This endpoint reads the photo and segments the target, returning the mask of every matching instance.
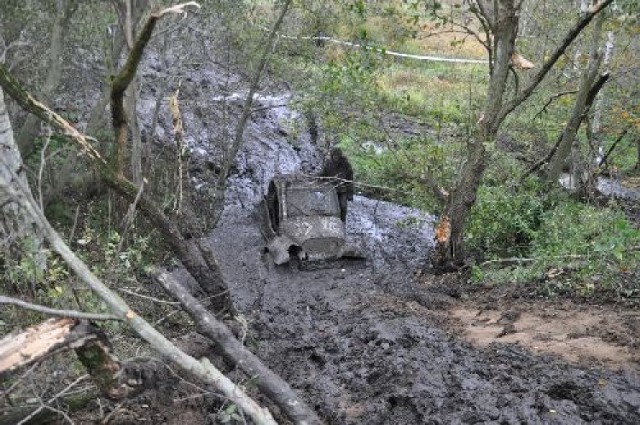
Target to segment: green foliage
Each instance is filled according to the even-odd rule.
[[[437,176],[440,182],[449,182],[454,178],[455,170],[448,158],[452,151],[458,148],[455,144],[442,144],[428,137],[404,140],[393,146],[387,144],[370,141],[363,143],[349,137],[345,137],[340,144],[351,160],[356,178],[363,185],[357,189],[377,198],[389,200],[430,211],[438,211],[438,202],[424,182],[422,174],[426,171]]]
[[[548,258],[558,258],[575,256],[587,258],[590,263],[607,262],[619,268],[630,268],[638,257],[637,252],[632,249],[640,244],[640,231],[632,227],[622,212],[606,208],[598,208],[578,202],[567,200],[544,214],[542,218],[541,232],[532,245],[532,252],[535,257]]]
[[[242,417],[238,410],[238,406],[234,403],[230,404],[223,410],[219,413],[220,423],[224,424],[231,423],[239,423],[244,422]]]
[[[587,296],[600,292],[609,292],[621,296],[638,296],[638,288],[621,283],[621,275],[631,272],[637,273],[640,267],[640,230],[633,227],[623,213],[613,207],[596,207],[561,196],[548,196],[544,200],[531,194],[507,194],[497,188],[483,188],[481,192],[483,198],[474,211],[469,236],[471,242],[477,250],[483,250],[489,259],[512,257],[507,261],[499,260],[482,263],[473,267],[471,277],[473,282],[508,283],[540,282],[539,291],[546,296],[566,292],[577,293]],[[528,243],[517,244],[519,235],[525,235]]]
[[[526,255],[530,248],[529,244],[536,237],[541,221],[541,216],[544,208],[542,199],[532,192],[517,193],[504,187],[488,187],[484,186],[479,189],[478,198],[471,215],[467,235],[470,247],[473,251],[482,253],[488,258],[495,258]]]

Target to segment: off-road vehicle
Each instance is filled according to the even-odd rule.
[[[340,218],[340,208],[335,187],[325,179],[294,174],[282,174],[273,178],[269,185],[267,194],[264,199],[262,212],[264,221],[263,233],[267,242],[265,251],[276,265],[284,264],[293,259],[307,265],[312,263],[327,262],[344,258],[362,259],[363,257],[357,249],[347,244],[345,225]]]

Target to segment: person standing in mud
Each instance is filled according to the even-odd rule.
[[[330,154],[325,163],[320,175],[322,177],[331,177],[331,182],[335,185],[338,196],[340,210],[341,220],[346,223],[347,209],[347,205],[348,201],[353,200],[354,189],[353,180],[353,172],[352,167],[340,148],[335,147],[331,150]]]

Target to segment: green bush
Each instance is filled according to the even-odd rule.
[[[495,258],[526,255],[530,248],[530,243],[536,237],[544,207],[542,198],[531,192],[515,193],[504,187],[481,187],[479,191],[478,200],[471,213],[467,236],[471,250],[480,253],[489,258]]]
[[[509,261],[498,261],[483,263],[472,267],[471,281],[497,284],[540,282],[540,293],[546,295],[562,293],[580,294],[586,296],[604,292],[625,297],[637,296],[639,289],[629,277],[638,272],[639,262],[640,231],[632,226],[621,210],[591,206],[558,194],[538,197],[531,194],[517,195],[511,194],[503,188],[481,188],[481,198],[473,212],[468,234],[470,245],[490,259],[510,257]],[[528,239],[528,243],[519,244],[521,238]]]
[[[640,230],[633,228],[621,211],[617,211],[607,208],[598,208],[570,200],[560,204],[543,215],[541,229],[532,246],[532,255],[537,258],[558,259],[576,257],[586,258],[592,266],[598,262],[605,261],[620,268],[626,268],[632,266],[637,257],[637,253],[632,248],[640,245]]]

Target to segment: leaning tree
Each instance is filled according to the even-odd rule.
[[[452,190],[448,192],[444,210],[439,222],[436,233],[437,243],[432,259],[432,263],[436,271],[449,271],[461,265],[465,260],[464,241],[465,225],[470,212],[475,203],[485,170],[491,161],[491,155],[486,146],[495,141],[502,124],[510,114],[531,96],[572,43],[592,21],[595,17],[611,4],[614,0],[599,0],[583,11],[577,19],[566,32],[564,36],[538,69],[527,77],[518,74],[518,69],[530,68],[532,64],[522,58],[516,50],[520,14],[524,0],[470,0],[465,2],[469,10],[477,19],[481,30],[477,37],[488,51],[489,57],[489,79],[484,106],[475,126],[473,136],[468,143],[465,161],[458,178]],[[476,31],[465,24],[459,24],[466,31]]]

